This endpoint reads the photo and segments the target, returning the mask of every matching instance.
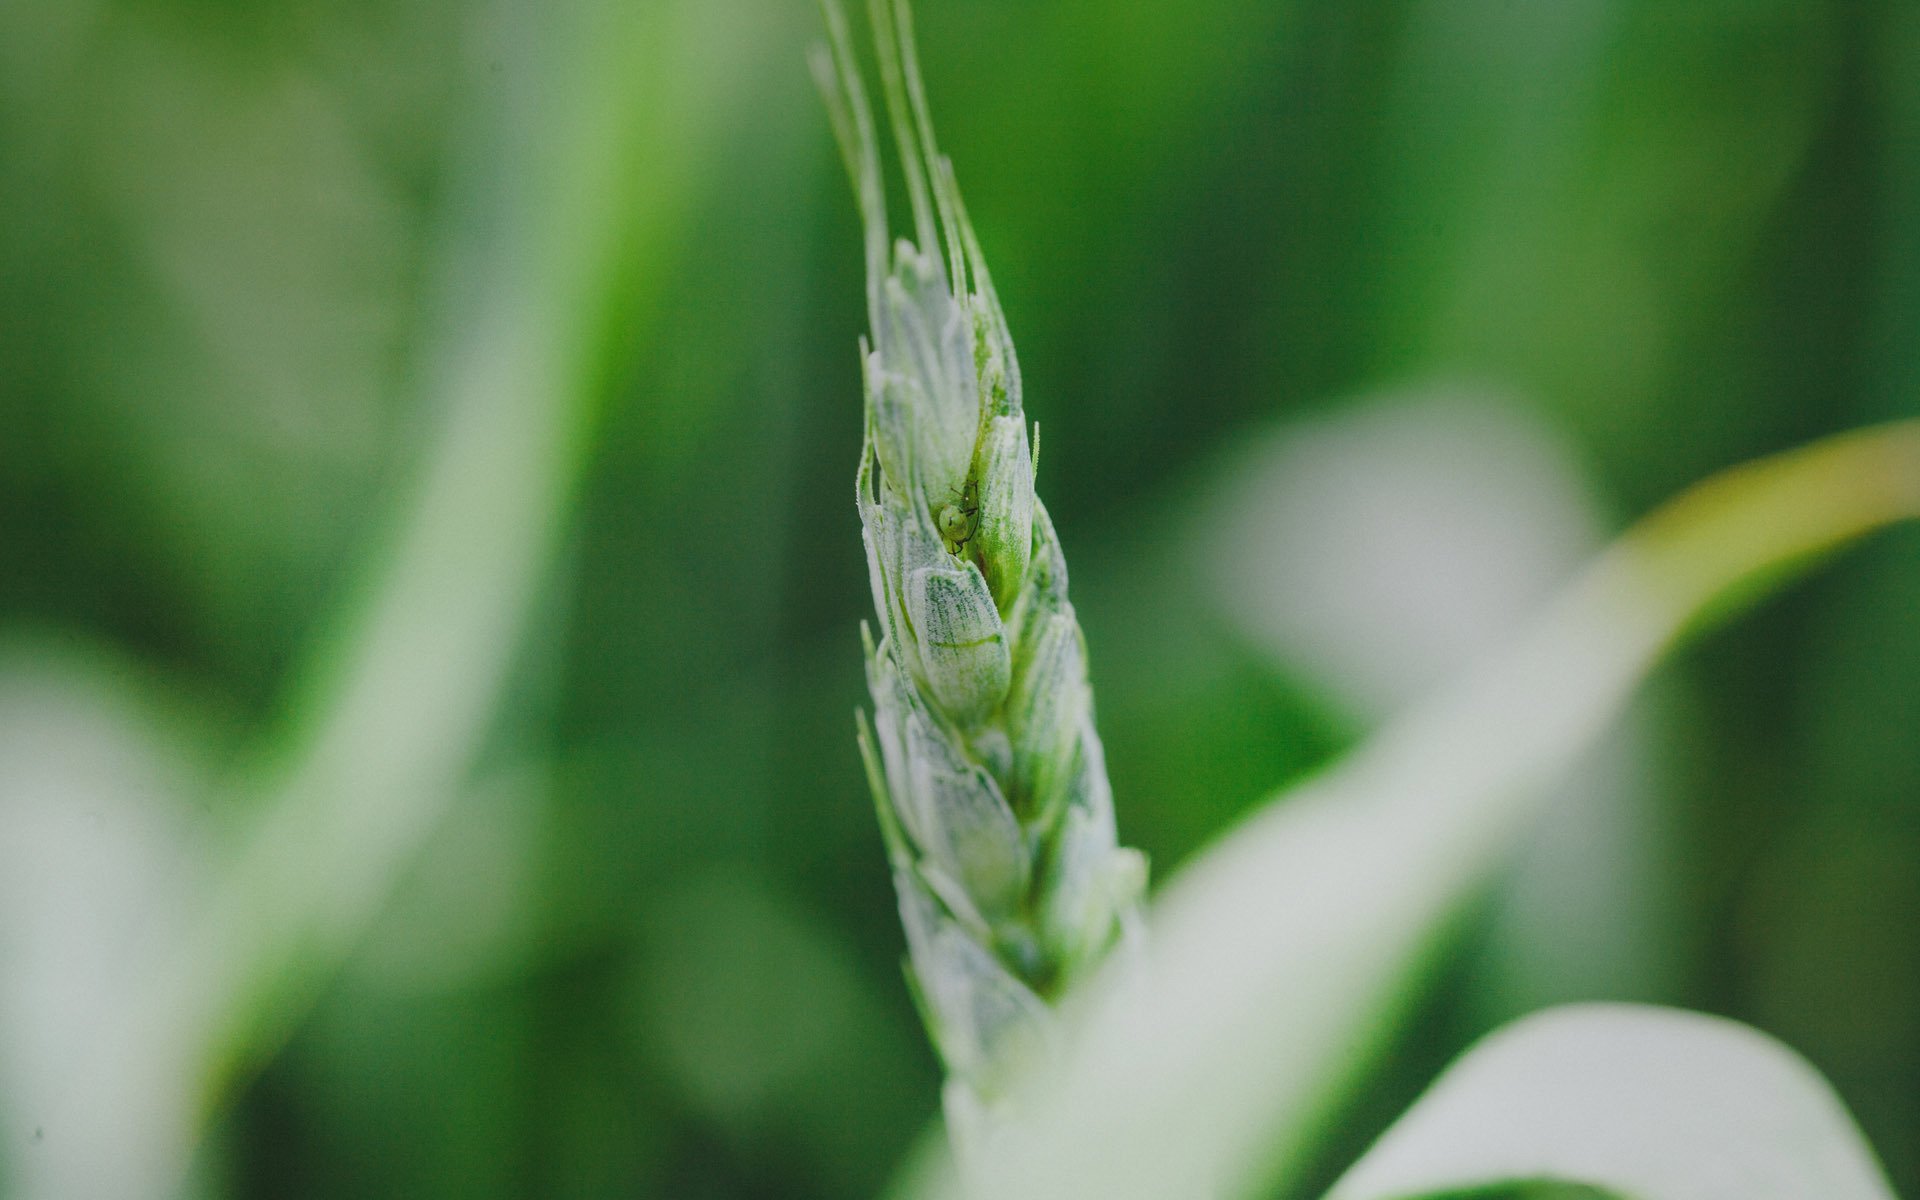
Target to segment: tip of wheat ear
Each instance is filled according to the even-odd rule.
[[[1085,644],[1067,590],[1066,565],[1053,524],[1034,490],[1034,457],[1013,343],[948,161],[936,149],[905,0],[869,0],[891,137],[906,178],[915,236],[894,239],[889,228],[874,117],[838,0],[821,0],[831,44],[812,59],[861,210],[865,236],[869,333],[861,348],[865,430],[855,487],[880,637],[862,626],[873,719],[860,718],[858,739],[890,861],[908,946],[907,979],[955,1089],[991,1101],[1008,1066],[1050,1039],[1052,1001],[1130,928],[1145,875],[1144,858],[1117,846],[1111,796],[1087,678]]]

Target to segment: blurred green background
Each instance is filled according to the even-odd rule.
[[[80,1195],[83,1178],[160,1180],[177,1163],[198,1196],[831,1197],[873,1193],[937,1110],[937,1076],[898,972],[901,936],[852,737],[867,589],[852,502],[862,298],[855,213],[804,63],[820,19],[806,0],[0,1],[0,1134],[6,1194]],[[1906,0],[1441,0],[921,1],[927,87],[1012,323],[1044,449],[1039,482],[1069,551],[1124,834],[1165,873],[1276,788],[1336,754],[1517,621],[1623,522],[1712,469],[1853,425],[1920,412],[1920,10]],[[1676,1002],[1749,1020],[1799,1048],[1835,1082],[1908,1195],[1920,1178],[1920,536],[1884,537],[1676,660],[1457,934],[1388,1067],[1326,1140],[1328,1173],[1362,1147],[1470,1037],[1540,1003],[1599,996]]]

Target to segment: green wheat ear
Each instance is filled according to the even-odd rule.
[[[864,227],[870,335],[862,345],[866,429],[855,488],[881,641],[864,632],[873,721],[860,720],[860,741],[889,856],[908,942],[908,979],[949,1076],[949,1111],[967,1124],[996,1103],[1008,1067],[1050,1040],[1052,1002],[1134,928],[1146,873],[1143,855],[1117,846],[1110,788],[1093,716],[1084,641],[1068,596],[1066,564],[1053,526],[1034,489],[1034,465],[1013,344],[947,160],[937,152],[905,0],[869,0],[888,114],[912,209],[914,237],[891,241],[873,117],[838,0],[821,0],[832,49],[816,48],[813,63],[859,203]]]

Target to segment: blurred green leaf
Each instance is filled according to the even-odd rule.
[[[1732,611],[1816,556],[1890,521],[1920,516],[1920,423],[1858,432],[1724,473],[1686,493],[1627,533],[1532,626],[1461,680],[1392,725],[1336,768],[1270,805],[1175,879],[1153,910],[1154,943],[1144,963],[1087,995],[1084,1022],[1060,1064],[1039,1067],[1020,1103],[1019,1133],[978,1166],[987,1192],[997,1197],[1239,1195],[1300,1170],[1314,1137],[1403,1010],[1439,932],[1528,826],[1545,792],[1610,723],[1641,676],[1676,638]],[[923,1195],[953,1194],[920,1182]]]
[[[862,1194],[881,1183],[883,1153],[917,1124],[925,1097],[914,1089],[922,1081],[894,1070],[891,1064],[918,1055],[917,1033],[879,1003],[871,980],[858,973],[839,932],[812,919],[801,905],[771,889],[750,867],[733,864],[674,881],[645,915],[641,950],[629,985],[631,1038],[696,1115],[736,1145],[749,1150],[790,1138],[783,1157],[795,1170],[819,1179],[832,1194]]]
[[[635,319],[639,296],[661,286],[663,260],[700,184],[710,122],[748,115],[715,95],[790,41],[785,22],[695,3],[631,6],[589,0],[558,6],[502,2],[485,31],[499,64],[456,138],[464,184],[478,202],[448,214],[414,372],[435,422],[434,433],[380,536],[365,551],[352,592],[292,669],[280,718],[239,784],[262,801],[189,919],[110,1005],[84,1063],[43,1099],[49,1119],[74,1131],[40,1157],[66,1194],[169,1195],[184,1176],[204,1120],[231,1087],[277,1049],[376,915],[480,751],[562,529],[594,414],[603,399],[616,318]]]
[[[1528,391],[1570,416],[1620,472],[1662,480],[1699,474],[1728,453],[1751,453],[1728,435],[1765,420],[1749,391],[1681,386],[1756,248],[1771,210],[1803,164],[1841,83],[1836,15],[1815,0],[1709,0],[1680,7],[1651,0],[1592,0],[1519,8],[1494,0],[1431,0],[1412,6],[1407,37],[1387,104],[1378,220],[1388,262],[1376,317],[1375,370],[1449,369]],[[1668,436],[1644,437],[1653,422]]]

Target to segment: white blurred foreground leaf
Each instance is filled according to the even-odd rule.
[[[1276,661],[1304,674],[1344,712],[1370,725],[1393,715],[1498,646],[1561,587],[1604,540],[1605,526],[1574,446],[1532,406],[1489,389],[1431,380],[1284,425],[1233,454],[1199,537],[1195,566],[1211,582],[1215,603],[1237,631]]]
[[[1458,1061],[1329,1194],[1328,1200],[1394,1200],[1532,1181],[1585,1184],[1639,1200],[1891,1200],[1892,1192],[1839,1099],[1816,1071],[1792,1050],[1751,1028],[1727,1020],[1660,1008],[1625,1005],[1582,1005],[1557,1009],[1514,1023],[1486,1038]]]
[[[182,715],[191,704],[106,651],[45,634],[0,645],[0,1139],[0,1196],[58,1197],[78,1194],[64,1165],[85,1128],[61,1110],[62,1097],[78,1091],[91,1101],[154,1092],[178,1063],[95,1054],[101,1029],[153,959],[155,947],[179,936],[209,865],[208,825],[190,798],[205,791],[207,731]]]
[[[1481,385],[1431,378],[1284,424],[1233,453],[1192,538],[1196,573],[1212,582],[1213,602],[1237,633],[1367,729],[1375,728],[1500,647],[1562,588],[1605,542],[1607,524],[1575,444],[1549,420],[1539,404]],[[1599,998],[1657,1000],[1670,996],[1679,955],[1669,788],[1663,786],[1660,747],[1669,730],[1639,703],[1541,799],[1542,817],[1488,890],[1479,980],[1469,1001],[1488,1027],[1553,1003]]]
[[[1718,475],[1647,518],[1606,552],[1543,616],[1457,682],[1415,708],[1333,769],[1261,810],[1172,881],[1152,915],[1151,949],[1140,972],[1079,997],[1081,1020],[1060,1060],[1038,1066],[1019,1094],[1026,1120],[986,1169],[984,1193],[1000,1199],[1231,1197],[1299,1180],[1323,1124],[1390,1033],[1441,930],[1526,829],[1555,782],[1608,727],[1641,677],[1676,639],[1754,596],[1811,558],[1892,521],[1920,516],[1920,423],[1903,422],[1836,438]],[[950,1174],[921,1170],[909,1184],[920,1195],[959,1195]]]

